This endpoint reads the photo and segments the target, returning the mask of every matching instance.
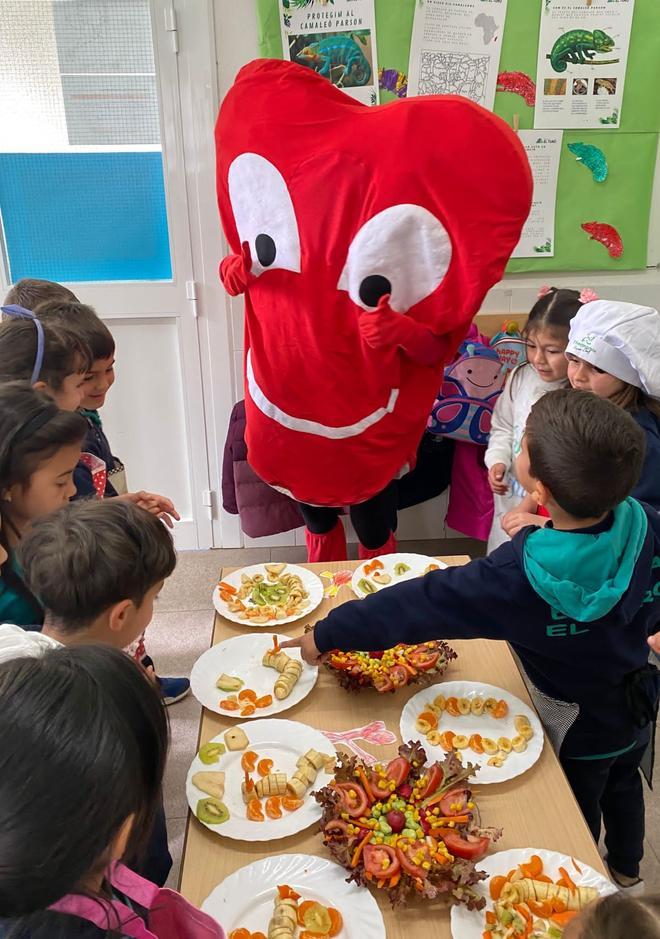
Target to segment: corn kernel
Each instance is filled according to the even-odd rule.
[[[431,863],[428,861],[423,861],[421,866],[422,866],[423,869],[428,870],[431,868]]]

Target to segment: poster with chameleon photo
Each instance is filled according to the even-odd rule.
[[[458,94],[492,110],[495,98],[502,36],[507,12],[507,0],[420,0],[416,6],[411,40],[408,79],[408,95]]]
[[[614,129],[619,127],[628,59],[628,54],[634,10],[634,0],[544,0],[540,26],[536,88],[535,128],[575,128]]]
[[[278,0],[284,58],[314,70],[351,96],[368,105],[378,104],[378,73],[374,0]]]

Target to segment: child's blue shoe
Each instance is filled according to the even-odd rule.
[[[179,677],[159,677],[158,680],[164,705],[168,706],[176,703],[188,695],[190,691],[190,682],[187,678]]]

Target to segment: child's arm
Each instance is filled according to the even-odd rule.
[[[302,637],[282,643],[282,647],[299,646],[305,659],[310,663],[331,650],[377,651],[390,648],[399,643],[413,644],[439,638],[480,638],[503,639],[507,630],[499,620],[499,611],[505,612],[510,601],[512,578],[520,580],[520,569],[512,554],[504,553],[504,547],[497,552],[495,563],[491,557],[475,560],[465,566],[448,568],[396,585],[364,599],[346,603],[332,611],[327,618],[317,623],[313,631]]]
[[[537,515],[538,506],[536,501],[528,492],[517,507],[506,513],[502,519],[502,528],[511,539],[523,528],[529,526],[545,527],[550,519],[544,516]]]
[[[512,388],[516,377],[514,372],[507,382],[504,389],[497,400],[493,413],[489,441],[484,458],[485,465],[488,469],[488,481],[493,492],[503,496],[508,490],[508,486],[504,480],[507,471],[512,463],[513,421],[513,409]]]

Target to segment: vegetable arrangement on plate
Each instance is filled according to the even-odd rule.
[[[476,768],[470,764],[463,766],[452,752],[440,762],[427,763],[426,753],[418,741],[399,747],[399,756],[386,765],[368,766],[354,757],[340,756],[333,781],[314,795],[323,808],[322,827],[324,842],[337,862],[350,871],[349,880],[364,886],[370,884],[388,893],[393,906],[404,904],[411,894],[430,901],[444,894],[472,909],[481,909],[487,901],[473,887],[488,876],[474,866],[487,852],[491,843],[499,837],[500,831],[480,828],[479,813],[467,781]]]
[[[358,690],[370,686],[380,693],[391,692],[410,684],[422,684],[436,678],[444,673],[450,661],[458,657],[453,649],[441,639],[415,645],[399,644],[390,649],[378,652],[331,652],[326,665],[337,677],[341,685],[349,690]]]

